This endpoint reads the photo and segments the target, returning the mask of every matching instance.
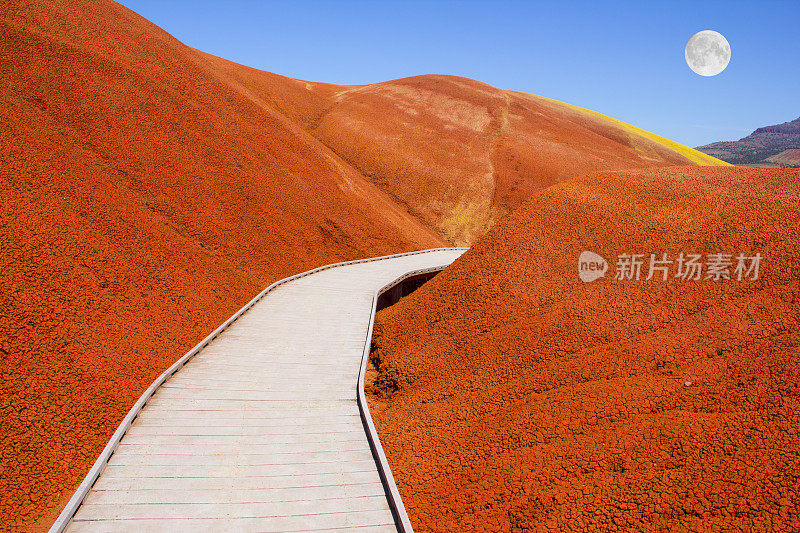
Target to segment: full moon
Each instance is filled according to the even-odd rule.
[[[731,50],[729,43],[723,35],[713,30],[704,30],[695,34],[690,38],[685,47],[685,58],[688,65],[695,73],[704,76],[715,76],[724,70],[730,62]]]

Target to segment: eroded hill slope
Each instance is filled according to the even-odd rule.
[[[796,531],[800,525],[800,414],[800,170],[670,167],[655,169],[595,173],[568,180],[535,194],[446,270],[417,291],[376,316],[373,359],[381,371],[373,387],[373,415],[415,531],[618,531]],[[595,252],[610,262],[607,276],[586,284],[578,278],[578,259],[583,251]],[[643,254],[640,279],[615,279],[619,254]],[[702,254],[700,280],[676,278],[679,254]],[[731,254],[726,279],[706,279],[715,254]],[[763,257],[756,280],[748,258],[739,281],[737,255]],[[661,261],[667,253],[668,280],[659,269],[647,281],[652,253]]]
[[[295,80],[245,67],[206,54],[207,61],[250,95],[269,101],[303,127],[444,238],[457,245],[472,244],[500,218],[517,207],[529,195],[561,180],[591,171],[675,165],[727,165],[720,160],[605,115],[546,98],[519,92],[502,90],[474,80],[454,76],[424,75],[361,86],[340,86]]]

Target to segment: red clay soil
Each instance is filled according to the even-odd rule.
[[[674,167],[659,169],[595,173],[559,183],[536,194],[497,225],[452,266],[411,295],[377,315],[373,360],[380,369],[373,390],[373,415],[415,531],[799,531],[800,522],[800,170]],[[659,272],[646,282],[651,253],[675,260],[679,254],[762,254],[760,278],[736,280],[734,258],[730,281],[663,279]],[[578,256],[585,250],[597,252],[611,263],[605,277],[587,284],[578,279]],[[618,254],[646,254],[641,280],[614,280]]]
[[[0,530],[47,529],[132,404],[156,376],[273,280],[327,263],[447,244],[314,138],[268,105],[253,100],[217,78],[195,52],[122,6],[103,1],[75,2],[3,2],[0,26],[3,52],[0,109],[0,385]]]
[[[481,82],[455,76],[425,75],[362,86],[336,86],[292,80],[278,75],[240,68],[228,68],[230,79],[276,105],[382,189],[456,245],[471,244],[499,218],[519,205],[529,194],[561,180],[592,171],[686,164],[693,164],[685,154],[708,157],[676,143],[664,144],[645,138],[610,118],[591,114],[558,102],[525,93],[501,90]],[[208,55],[208,59],[222,72],[228,62]],[[710,157],[705,164],[724,164]]]

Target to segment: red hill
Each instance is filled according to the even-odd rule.
[[[594,173],[557,184],[532,196],[445,271],[399,303],[377,314],[374,360],[379,367],[373,415],[403,498],[416,531],[731,531],[797,531],[800,526],[800,462],[799,429],[800,337],[800,171],[755,169],[673,167],[633,171]],[[729,280],[681,281],[673,263],[670,280],[662,281],[660,272],[646,282],[650,255],[667,253],[674,262],[680,252],[702,254],[762,254],[759,278],[736,279],[734,258]],[[610,260],[607,277],[586,284],[578,278],[578,257],[586,249]],[[647,254],[640,281],[614,279],[618,254]]]
[[[726,165],[720,160],[599,113],[530,94],[502,90],[474,80],[452,76],[425,75],[362,86],[341,86],[304,82],[244,68],[211,56],[207,59],[252,94],[272,102],[379,187],[455,245],[470,244],[531,193],[569,177],[596,170],[632,168],[681,164]]]

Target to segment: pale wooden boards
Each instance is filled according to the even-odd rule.
[[[394,520],[360,416],[356,398],[359,372],[375,291],[408,272],[448,264],[464,250],[442,250],[329,268],[288,282],[271,291],[170,378],[152,396],[131,426],[71,521],[67,531],[192,531],[395,531]]]

